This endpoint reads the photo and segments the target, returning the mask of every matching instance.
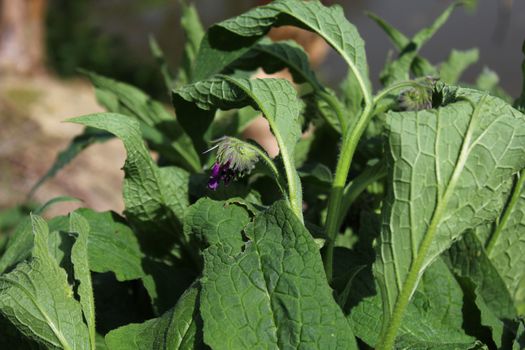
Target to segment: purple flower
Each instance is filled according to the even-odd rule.
[[[213,191],[217,190],[218,187],[221,181],[227,186],[231,181],[231,180],[235,178],[236,174],[234,170],[230,168],[230,163],[228,160],[225,164],[221,164],[217,162],[212,166],[212,172],[208,182],[208,188]]]

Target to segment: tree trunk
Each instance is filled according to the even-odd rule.
[[[0,74],[36,74],[44,72],[45,62],[45,22],[46,4],[47,0],[0,0]]]

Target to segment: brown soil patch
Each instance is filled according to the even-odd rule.
[[[102,112],[102,108],[96,102],[93,91],[88,83],[82,80],[62,81],[50,77],[28,78],[1,78],[0,86],[0,210],[25,202],[30,189],[53,163],[58,152],[64,149],[75,135],[81,133],[82,126],[61,122],[69,118],[90,113]],[[82,206],[87,206],[99,211],[108,210],[122,211],[123,207],[121,192],[123,173],[121,169],[125,159],[125,151],[120,141],[115,139],[103,144],[97,144],[88,148],[53,179],[44,184],[35,194],[33,200],[41,204],[57,196],[69,195],[83,200]],[[52,215],[63,214],[79,206],[79,204],[61,203],[53,207],[47,214]]]

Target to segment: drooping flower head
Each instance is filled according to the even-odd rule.
[[[417,82],[421,85],[406,90],[401,93],[398,98],[398,105],[401,110],[406,111],[417,111],[425,109],[431,109],[432,107],[433,91],[436,81],[433,77],[424,77]]]
[[[221,182],[226,185],[227,185],[233,180],[239,179],[248,174],[253,170],[258,159],[257,151],[254,150],[252,146],[245,142],[235,138],[225,136],[216,141],[216,145],[209,150],[210,151],[216,149],[217,151],[216,160],[212,168],[212,171],[208,183],[208,188],[215,191],[219,186]]]

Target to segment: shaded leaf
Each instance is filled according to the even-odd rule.
[[[71,251],[71,260],[73,264],[75,278],[78,282],[77,292],[79,296],[83,315],[88,327],[90,348],[95,350],[95,338],[96,334],[95,325],[95,307],[92,282],[91,281],[91,274],[89,265],[88,250],[88,239],[90,232],[90,228],[88,222],[79,214],[74,212],[70,214],[70,225],[69,232],[77,234],[76,240]]]
[[[199,349],[204,348],[201,336],[201,322],[198,310],[198,300],[199,290],[198,286],[192,286],[180,298],[175,307],[163,314],[161,317],[150,320],[140,324],[131,324],[124,326],[112,331],[106,335],[106,341],[109,350],[122,350],[135,349],[139,350],[174,349]]]

